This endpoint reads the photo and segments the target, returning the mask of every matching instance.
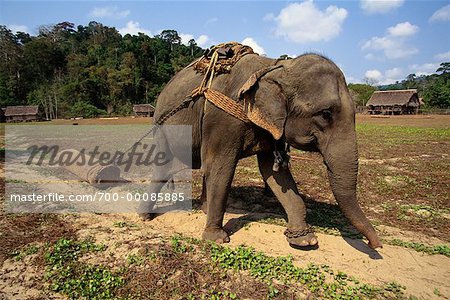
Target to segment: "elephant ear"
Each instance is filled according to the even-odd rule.
[[[243,100],[244,108],[249,119],[252,122],[258,126],[270,132],[275,139],[278,140],[282,137],[284,130],[284,126],[287,114],[286,111],[286,99],[282,91],[281,85],[268,76],[264,76],[268,73],[283,66],[273,66],[255,72],[247,81],[238,92],[238,97]]]

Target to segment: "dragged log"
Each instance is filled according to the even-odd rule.
[[[73,159],[68,163],[63,164],[63,167],[78,177],[82,180],[87,182],[90,184],[118,183],[124,181],[120,176],[120,168],[115,165],[102,165],[98,163],[91,165],[88,163],[90,160],[88,155],[80,153],[79,151],[72,149],[68,149],[63,151],[64,155],[69,155]]]

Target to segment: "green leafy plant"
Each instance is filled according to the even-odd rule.
[[[101,265],[96,265],[86,264],[79,262],[79,258],[84,254],[90,252],[97,252],[106,250],[106,246],[96,244],[89,240],[81,241],[76,241],[64,239],[60,239],[53,245],[45,255],[45,261],[47,265],[45,278],[50,282],[50,288],[54,291],[65,294],[71,299],[85,298],[88,299],[110,299],[114,297],[114,291],[123,284],[123,280],[120,274],[116,273]]]
[[[144,258],[136,254],[132,254],[128,256],[127,259],[128,264],[133,265],[142,265],[143,261],[144,263]]]
[[[77,102],[71,106],[68,115],[70,117],[78,117],[91,118],[96,117],[101,115],[105,115],[108,113],[104,110],[100,109],[93,105],[87,102],[85,102],[79,101],[81,102]]]
[[[180,235],[176,235],[171,237],[171,245],[175,252],[179,253],[183,253],[187,252],[192,249],[191,248],[190,246],[186,244],[182,241],[182,237]]]
[[[240,246],[235,249],[225,247],[214,244],[209,244],[208,251],[212,260],[217,263],[219,267],[226,269],[232,269],[236,271],[246,271],[252,276],[265,281],[279,280],[286,284],[299,283],[304,285],[312,292],[321,298],[332,299],[350,299],[373,298],[381,294],[388,298],[396,298],[402,296],[404,287],[394,282],[389,283],[384,286],[378,287],[361,283],[356,279],[342,272],[337,272],[333,271],[326,265],[319,266],[314,264],[310,264],[305,268],[301,268],[294,266],[292,257],[270,257],[249,247]],[[274,295],[277,293],[273,289],[269,294]]]
[[[444,255],[448,257],[450,257],[450,247],[447,245],[440,245],[428,246],[421,243],[413,242],[406,242],[399,239],[393,239],[386,242],[389,243],[387,244],[413,249],[416,251],[425,253],[430,254],[439,254]]]
[[[24,257],[35,254],[39,251],[39,247],[35,245],[30,245],[25,247],[20,250],[16,250],[11,253],[11,256],[17,261],[22,260]]]

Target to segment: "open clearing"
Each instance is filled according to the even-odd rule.
[[[283,235],[285,216],[277,200],[264,194],[264,184],[258,172],[255,158],[244,159],[239,163],[233,184],[226,216],[226,228],[231,234],[231,243],[222,248],[198,241],[205,223],[205,215],[198,210],[201,187],[201,173],[194,171],[193,186],[194,211],[165,214],[149,222],[141,222],[135,214],[15,215],[1,213],[0,222],[0,299],[64,299],[68,298],[197,299],[292,299],[296,298],[329,299],[379,298],[446,299],[450,298],[450,201],[450,116],[401,116],[381,118],[357,115],[357,127],[360,159],[359,200],[365,212],[379,231],[385,245],[379,252],[369,249],[345,219],[336,206],[326,178],[326,171],[318,154],[292,151],[292,172],[307,202],[309,223],[315,227],[319,237],[319,248],[307,252],[290,248]],[[111,124],[150,123],[148,119],[121,118],[106,120],[62,120],[46,124]]]

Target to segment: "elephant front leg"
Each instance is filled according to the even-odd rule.
[[[318,241],[310,226],[307,225],[306,220],[306,208],[304,203],[298,192],[296,184],[289,170],[287,169],[280,168],[278,172],[272,171],[274,159],[272,152],[258,153],[258,162],[261,173],[265,182],[267,183],[274,194],[281,203],[287,214],[288,218],[288,224],[285,233],[287,240],[291,245],[303,247],[316,245]]]
[[[207,220],[205,229],[201,237],[206,240],[211,240],[220,243],[229,242],[229,236],[223,229],[223,219],[226,208],[226,204],[234,173],[237,161],[237,158],[231,157],[214,157],[214,159],[207,159],[204,165],[204,184],[206,188],[207,209]]]

